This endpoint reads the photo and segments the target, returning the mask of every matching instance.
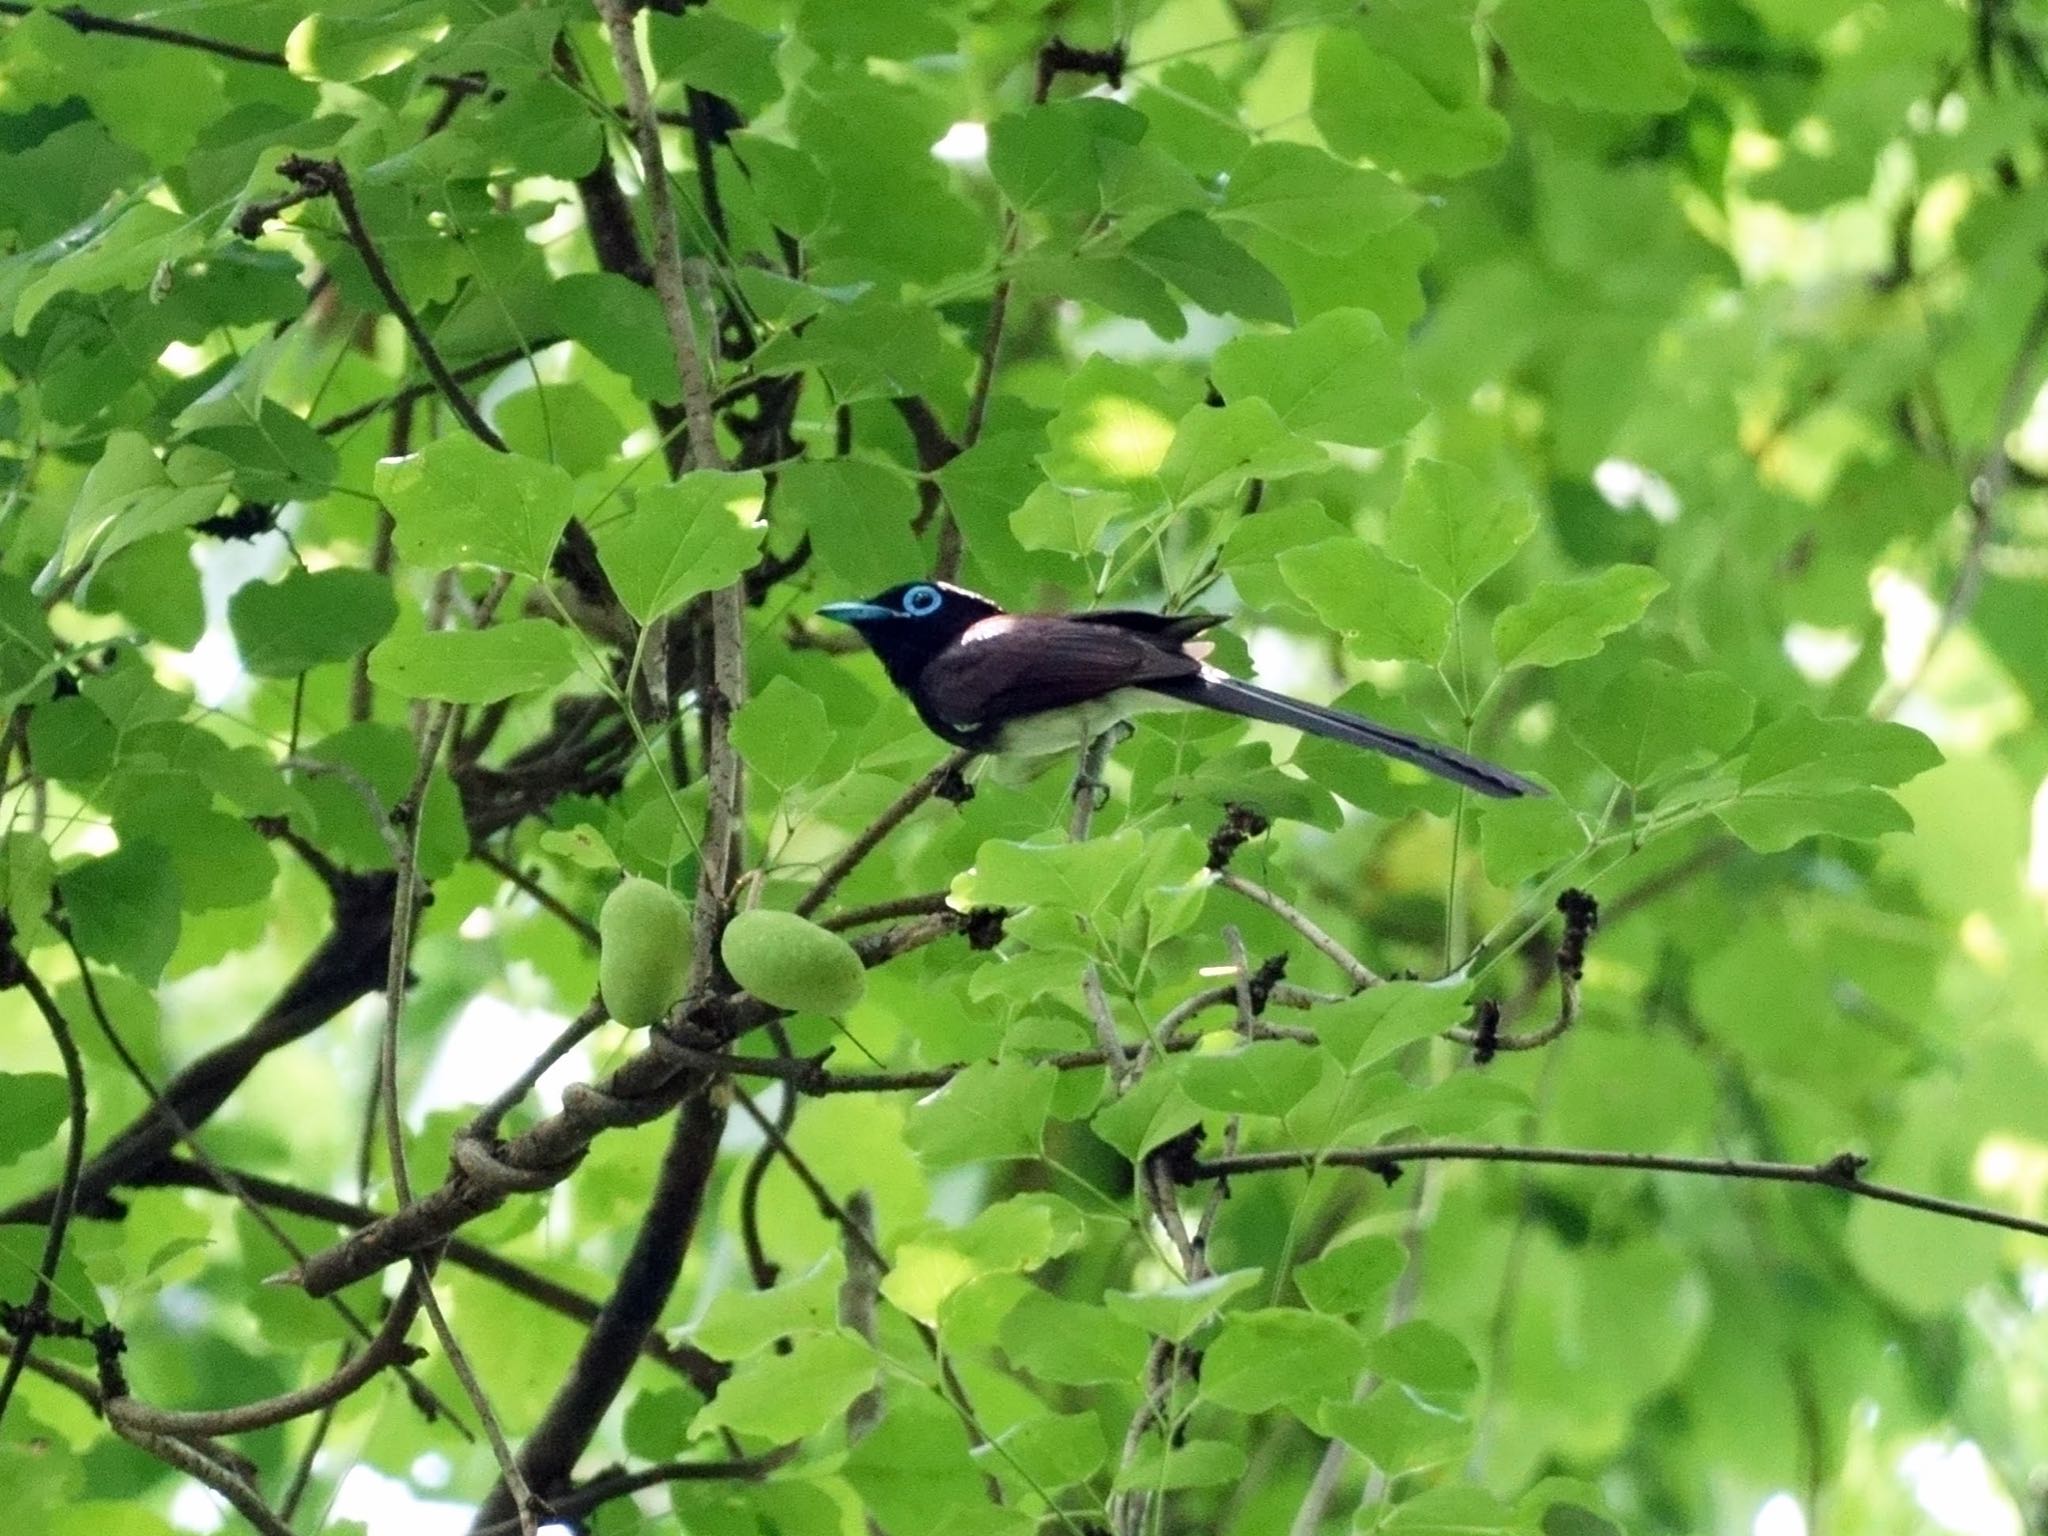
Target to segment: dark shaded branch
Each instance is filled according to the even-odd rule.
[[[611,1470],[550,1499],[551,1512],[559,1516],[584,1515],[611,1501],[645,1490],[676,1482],[729,1480],[760,1481],[789,1460],[794,1451],[779,1451],[755,1458],[713,1462],[670,1462],[631,1471]],[[471,1536],[508,1536],[519,1528],[516,1519],[505,1519],[486,1526],[473,1526]]]
[[[388,874],[352,875],[336,893],[327,937],[261,1017],[239,1038],[203,1055],[172,1076],[163,1086],[163,1106],[145,1110],[89,1161],[79,1182],[79,1208],[92,1215],[116,1186],[134,1182],[171,1152],[182,1126],[197,1129],[213,1115],[270,1054],[310,1034],[380,984],[393,884]],[[24,1198],[0,1214],[0,1224],[47,1221],[53,1207],[54,1189]]]
[[[451,1239],[444,1250],[444,1259],[545,1308],[587,1325],[599,1316],[600,1303],[583,1293],[508,1259],[488,1248],[459,1237]],[[238,1169],[232,1174],[241,1191],[262,1204],[354,1230],[379,1221],[379,1212],[330,1196]],[[688,1344],[671,1343],[659,1334],[650,1334],[642,1349],[647,1358],[681,1374],[708,1397],[728,1372],[724,1365]],[[227,1192],[221,1180],[200,1165],[171,1156],[137,1182],[136,1187],[180,1187]]]
[[[525,1483],[544,1501],[563,1488],[641,1354],[674,1287],[702,1212],[726,1120],[725,1107],[705,1094],[685,1103],[673,1132],[654,1191],[615,1286],[584,1339],[572,1367],[516,1459]],[[515,1514],[514,1496],[501,1479],[479,1508],[472,1531],[484,1531]]]

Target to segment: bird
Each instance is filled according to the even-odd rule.
[[[1030,758],[1078,750],[1136,715],[1156,710],[1202,708],[1278,725],[1396,758],[1482,795],[1508,799],[1545,793],[1541,785],[1445,744],[1418,738],[1355,714],[1301,701],[1231,676],[1205,660],[1212,644],[1197,637],[1224,621],[1222,615],[1113,609],[1061,613],[1009,612],[990,598],[942,580],[902,583],[866,600],[827,603],[816,610],[820,617],[853,626],[930,730],[945,741],[976,753]]]

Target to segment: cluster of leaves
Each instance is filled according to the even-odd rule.
[[[317,1529],[334,1490],[367,1469],[507,1515],[482,1403],[553,1508],[622,1533],[660,1507],[702,1532],[1544,1532],[1741,1530],[1780,1491],[1845,1529],[1914,1529],[1904,1450],[1973,1439],[2017,1499],[2046,1448],[2026,1416],[2048,1349],[2017,1279],[2041,1240],[1809,1190],[1417,1159],[1449,1141],[1817,1163],[1854,1149],[1887,1184],[2040,1217],[2044,1065],[2023,1010],[2048,982],[2036,789],[2048,760],[2040,228],[2048,86],[2025,5],[1827,0],[1138,0],[714,0],[639,13],[684,264],[672,275],[604,16],[579,4],[290,8],[238,0],[152,17],[13,7],[0,31],[0,973],[0,1139],[0,1299],[23,1380],[0,1388],[0,1488],[34,1528],[158,1531],[196,1457],[257,1529]],[[706,1075],[677,1125],[587,1135],[517,1195],[468,1210],[433,1282],[480,1392],[445,1350],[219,1447],[105,1407],[239,1405],[327,1377],[390,1303],[374,1264],[329,1296],[258,1284],[408,1199],[376,1125],[388,960],[409,984],[391,1062],[415,1194],[463,1147],[563,1121],[557,1089],[475,1121],[597,989],[594,918],[622,873],[706,903],[796,908],[869,941],[866,995],[837,1017],[759,1011],[707,960],[671,1036]],[[1065,776],[991,773],[925,804],[942,752],[875,667],[808,622],[812,608],[937,569],[1013,605],[1226,608],[1219,662],[1510,763],[1555,793],[1487,805],[1350,748],[1192,714],[1159,716],[1114,750],[1107,803],[1074,815]],[[596,1082],[658,1048],[592,1016],[568,1031],[558,1072]],[[1605,925],[1554,967],[1543,929],[1567,886],[1600,896]],[[716,766],[728,744],[745,764],[744,814],[728,827]],[[127,1342],[123,1383],[78,1335],[111,1321]],[[739,878],[707,894],[701,872],[732,833]],[[1404,1169],[1329,1162],[1398,1144]]]

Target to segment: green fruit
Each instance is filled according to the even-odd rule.
[[[690,954],[690,914],[684,903],[667,887],[641,877],[624,879],[608,896],[600,912],[600,993],[611,1017],[630,1027],[645,1027],[660,1019],[686,988]]]
[[[856,951],[842,937],[792,913],[758,908],[738,914],[727,926],[721,942],[721,955],[733,978],[756,997],[778,1008],[832,1015],[844,1014],[858,1004],[865,993],[866,971]]]

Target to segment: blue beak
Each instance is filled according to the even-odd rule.
[[[899,617],[894,611],[873,603],[861,601],[849,601],[826,604],[816,610],[819,617],[849,624],[890,619]]]

